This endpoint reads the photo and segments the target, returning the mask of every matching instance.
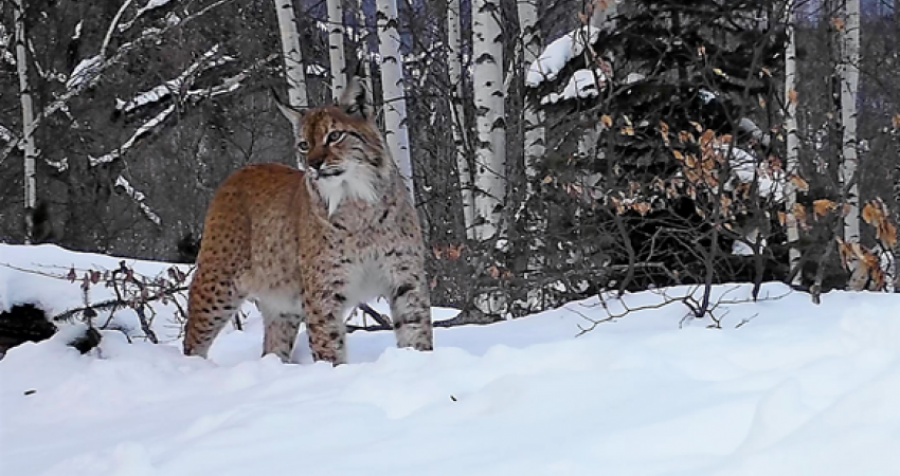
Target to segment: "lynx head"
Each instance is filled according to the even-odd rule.
[[[370,202],[378,202],[395,166],[386,152],[381,135],[375,123],[372,105],[368,93],[355,77],[350,83],[337,104],[303,111],[296,111],[278,103],[279,109],[294,124],[299,124],[296,147],[305,156],[307,168],[306,175],[310,187],[318,192],[326,205],[329,215],[333,214],[344,200],[358,199]]]

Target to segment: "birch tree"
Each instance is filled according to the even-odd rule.
[[[28,74],[27,35],[24,14],[25,13],[23,0],[14,0],[15,42],[17,71],[19,82],[19,94],[21,103],[23,131],[21,142],[24,158],[24,206],[25,228],[25,242],[30,244],[34,233],[34,211],[36,207],[36,194],[35,161],[37,154],[34,133],[35,123],[31,92],[31,85]]]
[[[797,81],[796,44],[796,33],[794,28],[796,16],[794,0],[789,0],[787,6],[787,35],[785,61],[785,97],[786,113],[784,126],[786,133],[786,162],[788,175],[797,174],[799,170],[799,141],[796,117],[798,100]],[[789,250],[789,268],[792,273],[799,265],[801,254],[798,248],[799,234],[799,228],[797,218],[792,211],[797,201],[797,190],[792,181],[788,180],[786,184],[786,222]],[[793,284],[799,284],[801,276],[798,271],[794,276]]]
[[[495,0],[474,0],[473,5],[473,49],[474,65],[473,78],[474,98],[477,117],[476,121],[477,141],[475,152],[474,184],[476,188],[474,197],[475,213],[474,238],[480,240],[500,237],[504,233],[503,210],[507,188],[505,148],[505,105],[503,73],[503,48],[500,4]]]
[[[841,74],[841,99],[842,145],[843,165],[841,171],[841,183],[849,209],[844,222],[844,241],[852,243],[860,242],[860,214],[858,181],[856,176],[859,159],[857,145],[857,100],[859,88],[860,32],[860,0],[845,0],[845,20],[843,26],[842,53],[840,70]]]
[[[523,113],[524,143],[524,163],[529,190],[527,196],[532,194],[531,187],[537,177],[536,163],[543,157],[545,150],[545,132],[542,123],[542,114],[532,106],[526,104]],[[542,47],[542,40],[538,20],[537,0],[519,0],[517,3],[521,35],[523,65],[530,65],[536,61],[540,55]]]
[[[401,44],[397,26],[399,21],[396,0],[377,0],[377,24],[381,62],[381,74],[383,94],[383,109],[385,129],[385,136],[390,153],[397,164],[411,194],[413,193],[411,156],[410,152],[402,58],[400,48]]]
[[[355,31],[355,41],[357,45],[357,59],[360,63],[363,76],[362,82],[367,91],[371,94],[374,90],[372,79],[371,64],[371,55],[369,51],[369,31],[367,25],[367,19],[363,0],[357,0],[356,7],[357,23],[357,27]]]
[[[474,228],[475,210],[473,190],[473,179],[467,151],[468,137],[468,127],[465,115],[463,102],[464,94],[464,83],[462,47],[460,0],[449,0],[447,14],[447,27],[448,37],[447,58],[449,77],[449,83],[453,89],[449,96],[451,108],[452,126],[456,156],[456,161],[460,184],[464,221],[468,239],[474,239]]]
[[[340,98],[346,86],[346,67],[344,45],[344,26],[343,22],[344,18],[342,0],[327,0],[327,14],[330,68],[332,81],[332,93],[335,100]]]
[[[304,109],[308,107],[308,97],[304,65],[292,0],[274,0],[280,33],[281,43],[285,66],[285,78],[288,84],[288,105],[295,109]],[[301,153],[296,149],[295,156],[298,167],[303,168],[305,165]],[[301,124],[292,120],[292,126],[295,136],[299,134]]]

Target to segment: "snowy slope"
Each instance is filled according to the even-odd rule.
[[[680,303],[638,312],[575,338],[586,316],[600,319],[607,314],[595,301],[572,303],[565,308],[491,326],[436,330],[436,352],[422,353],[394,348],[391,333],[353,333],[349,340],[351,364],[335,368],[325,364],[311,364],[301,348],[303,365],[283,365],[272,357],[260,359],[261,325],[252,318],[244,332],[230,330],[217,341],[209,361],[181,356],[177,345],[127,344],[119,333],[106,333],[99,355],[81,356],[57,340],[14,348],[0,362],[0,472],[3,476],[60,475],[364,475],[896,475],[900,464],[900,302],[895,295],[830,293],[817,308],[805,296],[773,283],[764,291],[781,299],[721,306],[723,329],[706,329],[706,321],[689,321],[679,328],[685,309]],[[29,291],[14,284],[16,272],[0,270],[0,293]],[[659,303],[659,295],[644,293],[625,296],[630,307]],[[742,301],[748,288],[721,287],[722,299]],[[65,268],[73,258],[59,249],[58,262]],[[67,283],[53,282],[62,299]],[[38,293],[52,302],[54,293],[46,289]]]

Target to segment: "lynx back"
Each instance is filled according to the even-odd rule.
[[[338,364],[346,362],[344,315],[360,303],[381,296],[388,298],[398,346],[431,351],[433,344],[429,291],[424,270],[424,247],[417,215],[403,180],[378,131],[366,91],[354,80],[337,104],[299,113],[279,105],[285,115],[301,124],[296,146],[306,157],[306,172],[275,164],[252,165],[236,171],[218,189],[207,213],[195,277],[190,288],[184,354],[206,356],[215,338],[246,298],[255,301],[265,322],[263,354],[272,353],[289,362],[300,324],[305,321],[313,358]]]

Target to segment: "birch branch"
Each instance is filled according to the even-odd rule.
[[[113,162],[119,159],[141,139],[150,133],[156,127],[164,121],[174,110],[175,106],[171,105],[139,127],[131,137],[120,147],[100,157],[96,158],[88,156],[90,166],[92,167]]]
[[[126,0],[117,12],[112,21],[108,29],[103,42],[100,49],[99,56],[102,58],[106,56],[106,51],[114,31],[120,20],[124,12],[131,4],[134,0]]]
[[[235,60],[230,57],[214,58],[219,52],[220,45],[216,44],[206,52],[195,62],[186,68],[179,76],[149,90],[139,93],[128,101],[117,101],[116,110],[128,113],[146,105],[157,103],[175,93],[184,90],[192,83],[198,72],[209,70]]]
[[[35,129],[40,126],[44,119],[67,107],[68,102],[88,89],[96,85],[108,69],[118,64],[133,51],[148,43],[157,41],[171,30],[182,27],[186,24],[206,14],[216,8],[235,0],[218,0],[184,18],[180,23],[168,25],[162,28],[146,30],[140,37],[119,47],[113,55],[108,58],[102,58],[94,68],[76,85],[68,89],[55,100],[45,107],[42,112],[35,117],[34,125]],[[1,163],[11,151],[12,147],[5,147],[0,155]],[[20,139],[13,147],[18,145]]]
[[[116,178],[115,187],[120,188],[133,200],[137,203],[143,214],[146,218],[158,226],[161,225],[161,219],[158,214],[153,211],[145,201],[146,197],[144,194],[133,187],[130,182],[121,175]]]

